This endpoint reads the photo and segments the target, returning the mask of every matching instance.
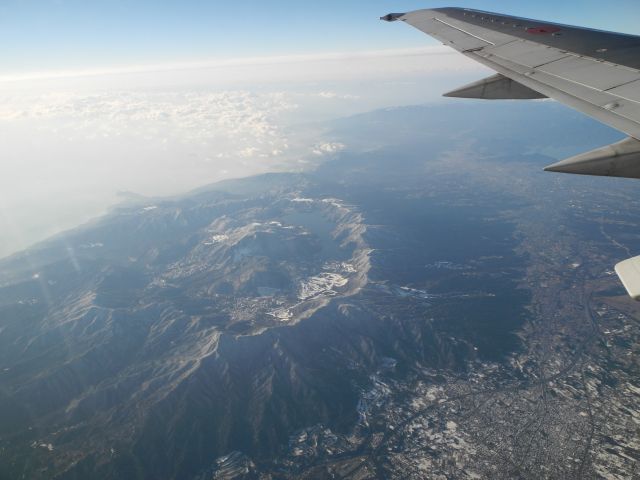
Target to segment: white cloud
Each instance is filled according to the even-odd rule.
[[[313,146],[312,153],[317,156],[328,155],[338,153],[346,148],[345,144],[339,143],[324,143]]]
[[[101,138],[117,139],[127,137],[158,146],[176,142],[191,145],[194,149],[209,150],[210,154],[220,157],[239,155],[243,157],[265,153],[282,152],[287,149],[287,140],[280,131],[279,116],[284,112],[295,110],[297,106],[281,93],[268,93],[258,94],[246,91],[201,92],[173,92],[147,93],[134,91],[92,94],[75,94],[69,93],[47,94],[17,99],[4,98],[0,110],[0,123],[29,123],[42,131],[71,136],[76,139],[91,140]]]
[[[324,91],[317,93],[318,97],[326,99],[333,99],[352,100],[356,100],[360,98],[360,96],[351,94],[341,94],[331,91]]]

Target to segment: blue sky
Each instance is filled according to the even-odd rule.
[[[300,1],[284,0],[237,0],[233,1],[175,0],[1,0],[0,5],[0,55],[3,59],[0,72],[19,72],[193,60],[205,58],[368,50],[422,46],[435,43],[424,35],[402,25],[387,25],[377,20],[380,15],[393,11],[402,11],[435,6],[462,6],[606,29],[635,33],[640,6],[636,0],[524,1],[469,0],[460,3],[435,1],[345,0]]]

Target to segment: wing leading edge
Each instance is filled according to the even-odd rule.
[[[388,14],[380,19],[388,21],[403,21],[457,50],[464,55],[496,71],[498,74],[444,94],[451,97],[491,99],[519,99],[552,98],[627,134],[628,138],[620,142],[558,162],[544,169],[548,171],[589,175],[640,178],[640,37],[461,8],[440,8]],[[616,272],[630,295],[640,301],[640,256],[616,264]]]

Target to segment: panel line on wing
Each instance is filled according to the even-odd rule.
[[[618,86],[632,80],[640,80],[640,73],[634,70],[621,68],[587,58],[576,56],[569,57],[539,69],[540,71],[564,78],[572,82],[589,86],[600,91],[604,91],[610,88]]]
[[[617,95],[608,91],[619,87],[623,84],[612,87],[604,90],[572,79],[547,71],[542,70],[537,73],[542,73],[549,76],[554,77],[560,80],[572,83],[592,90],[598,92],[603,93],[607,93],[621,99],[624,98]],[[629,100],[633,102],[640,104],[637,100]],[[636,79],[630,82],[637,81]]]
[[[609,92],[610,92],[614,95],[619,96],[622,98],[626,98],[610,91],[631,84],[638,82],[640,79],[633,79],[619,85],[614,86],[602,91]],[[633,101],[637,101],[635,100],[629,99],[629,100]]]
[[[551,60],[545,63],[538,65],[534,66],[536,67],[531,67],[535,69],[538,68],[545,66],[547,66],[555,62],[557,62],[564,59],[568,57],[570,55],[566,55],[566,56],[559,58],[560,59]]]
[[[494,46],[496,45],[495,43],[487,40],[481,37],[471,33],[465,30],[455,26],[451,24],[436,17],[432,18],[434,20],[448,26],[449,27],[470,36]]]
[[[566,85],[572,83],[560,78],[556,78],[556,82],[550,83],[541,80],[539,76],[552,76],[544,72],[538,72],[538,79],[533,76],[526,76],[527,68],[510,60],[500,58],[501,61],[512,65],[506,65],[500,62],[479,54],[476,52],[465,55],[512,79],[546,95],[551,98],[555,98],[559,95],[564,98],[564,102],[570,105],[586,114],[596,118],[622,131],[635,138],[640,138],[639,122],[634,118],[623,114],[618,110],[614,112],[604,108],[607,102],[603,97],[598,100],[594,97],[589,98],[566,89]],[[589,88],[596,96],[607,96],[617,98],[610,94]],[[605,111],[608,115],[606,118],[603,114]]]
[[[620,98],[614,94],[608,93],[603,90],[593,86],[579,82],[545,70],[538,70],[528,71],[528,67],[509,58],[505,58],[498,55],[492,55],[511,65],[511,66],[502,64],[495,62],[491,62],[505,68],[509,68],[516,73],[532,79],[537,83],[545,85],[572,96],[583,101],[590,103],[596,107],[602,108],[613,100],[611,97]],[[545,76],[563,82],[580,86],[600,95],[600,101],[597,101],[595,97],[588,99],[582,96],[576,95],[564,87],[552,84],[548,81],[544,81]],[[520,67],[523,71],[518,71],[514,66]],[[487,60],[491,61],[489,57]]]
[[[562,57],[534,67],[530,67],[519,62],[511,58],[502,55],[493,51],[489,51],[491,56],[499,58],[510,63],[518,65],[527,68],[533,68],[534,72],[551,76],[563,81],[569,82],[589,89],[596,92],[606,93],[620,99],[624,99],[636,104],[640,104],[640,100],[626,97],[615,92],[613,90],[635,82],[639,81],[640,77],[632,79],[605,89],[584,83],[572,78],[569,78],[560,73],[556,73],[546,69],[540,69],[540,67],[547,67],[550,65],[564,61],[570,57],[578,59],[582,59],[586,62],[592,62],[600,64],[607,62],[599,62],[568,52]]]

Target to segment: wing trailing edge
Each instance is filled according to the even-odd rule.
[[[561,161],[546,167],[546,171],[587,175],[621,177],[630,178],[640,178],[640,141],[632,137],[629,137],[619,142],[578,155]]]
[[[549,98],[544,95],[501,74],[497,74],[489,77],[469,84],[444,94],[445,97],[482,99],[490,100],[527,99],[538,99]]]

